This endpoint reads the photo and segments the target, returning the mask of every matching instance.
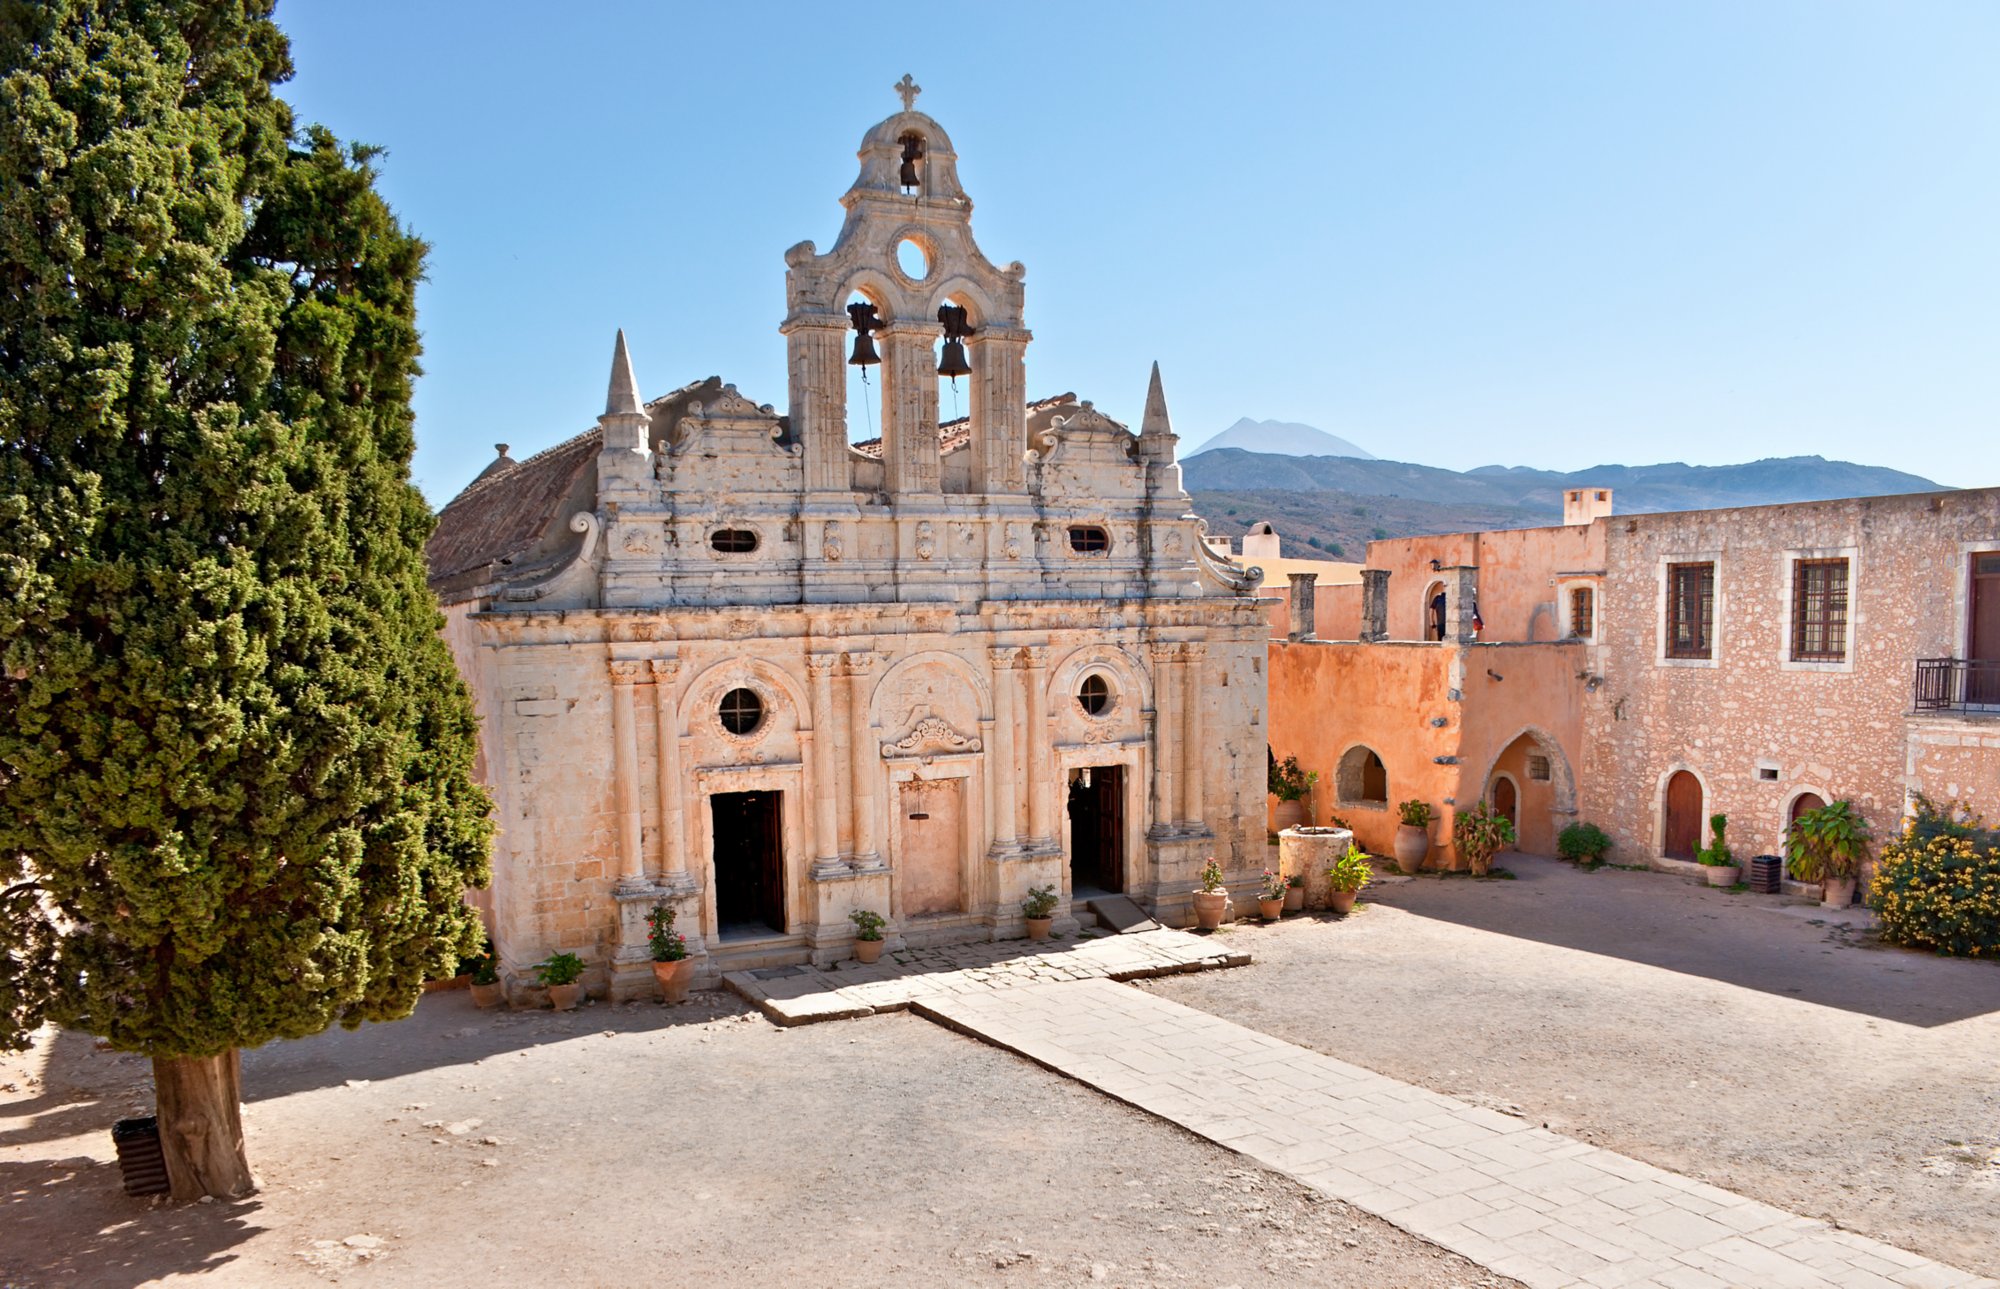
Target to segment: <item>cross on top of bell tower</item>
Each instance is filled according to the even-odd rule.
[[[914,111],[914,101],[922,91],[922,87],[916,84],[910,74],[906,73],[898,83],[891,88],[901,97],[905,112]]]

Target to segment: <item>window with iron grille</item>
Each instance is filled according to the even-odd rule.
[[[1668,569],[1668,592],[1666,653],[1670,659],[1710,659],[1712,654],[1715,567],[1713,562],[1669,564]]]
[[[1549,757],[1542,755],[1530,755],[1527,759],[1528,778],[1533,781],[1548,782],[1551,778],[1551,765]]]
[[[1109,550],[1109,535],[1103,527],[1078,525],[1070,527],[1068,531],[1070,544],[1073,551],[1082,554],[1102,554]]]
[[[1587,587],[1577,587],[1570,591],[1570,634],[1580,639],[1587,639],[1592,636],[1594,625],[1594,589]]]
[[[1802,559],[1794,562],[1792,618],[1792,659],[1800,661],[1845,661],[1846,655],[1849,560],[1841,559]]]

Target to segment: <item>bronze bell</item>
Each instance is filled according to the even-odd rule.
[[[864,366],[877,365],[881,360],[872,339],[872,333],[883,325],[879,319],[876,308],[872,303],[857,301],[846,307],[856,334],[848,365]]]
[[[960,376],[969,375],[971,371],[963,344],[959,339],[951,338],[944,342],[940,361],[937,371],[938,375],[955,379]]]
[[[903,145],[899,175],[899,185],[907,190],[920,188],[920,179],[916,164],[923,156],[921,141],[915,134],[904,135],[901,141]]]

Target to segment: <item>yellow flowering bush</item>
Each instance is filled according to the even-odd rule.
[[[2000,956],[2000,836],[1984,828],[1981,818],[1955,803],[1943,807],[1918,796],[1915,811],[1901,837],[1883,847],[1866,902],[1881,918],[1884,939],[1955,956]]]

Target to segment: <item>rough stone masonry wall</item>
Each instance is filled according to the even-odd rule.
[[[1802,791],[1855,802],[1881,839],[1897,832],[1909,790],[1970,797],[1990,813],[2000,813],[2000,753],[1991,719],[1909,720],[1915,659],[1963,655],[1965,548],[2000,537],[2000,493],[1982,490],[1609,519],[1600,644],[1585,653],[1599,684],[1585,700],[1581,814],[1614,836],[1614,860],[1644,863],[1661,854],[1665,782],[1677,768],[1694,771],[1703,786],[1703,815],[1728,815],[1730,845],[1739,857],[1780,852],[1790,804]],[[1801,554],[1845,554],[1851,559],[1847,663],[1814,669],[1788,662],[1792,611],[1785,592],[1792,561]],[[1663,574],[1666,562],[1714,558],[1717,565],[1713,665],[1662,661]]]

